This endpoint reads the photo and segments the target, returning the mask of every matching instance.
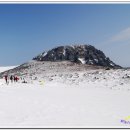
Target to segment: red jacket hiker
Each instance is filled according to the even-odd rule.
[[[16,75],[14,78],[14,82],[15,80],[17,82],[19,79]]]

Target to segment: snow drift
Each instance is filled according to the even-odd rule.
[[[31,61],[20,66],[6,72],[10,75],[13,74],[17,75],[21,77],[18,83],[9,83],[9,85],[6,85],[4,79],[1,77],[5,74],[1,72],[0,87],[0,128],[10,127],[23,128],[27,127],[36,128],[69,128],[73,127],[79,128],[96,127],[130,127],[130,125],[122,122],[126,117],[130,115],[130,107],[129,103],[130,97],[130,69],[112,69],[108,70],[104,67],[94,66],[83,64],[77,64],[70,62],[62,61],[64,62],[45,62]],[[24,78],[28,83],[22,83],[23,79]]]

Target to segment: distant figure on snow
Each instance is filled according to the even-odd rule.
[[[14,82],[16,82],[16,76],[14,76]]]
[[[6,74],[5,77],[6,84],[8,84],[8,76]]]
[[[13,81],[13,76],[11,74],[10,78],[12,84]]]
[[[16,83],[19,79],[16,75]]]
[[[14,76],[14,82],[17,82],[19,79],[17,76]]]

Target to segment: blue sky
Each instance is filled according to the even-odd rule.
[[[130,66],[130,61],[129,57],[130,53],[130,4],[0,4],[0,66],[18,65],[30,60],[35,56],[44,51],[60,45],[81,44],[90,44],[101,50],[112,60],[116,63],[123,66]]]

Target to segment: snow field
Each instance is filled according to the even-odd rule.
[[[0,80],[0,128],[9,127],[31,127],[36,128],[40,127],[44,128],[65,127],[86,127],[130,127],[130,124],[125,124],[120,121],[123,120],[128,116],[130,116],[130,90],[129,92],[130,86],[129,78],[130,70],[112,70],[108,71],[102,70],[89,70],[80,72],[79,71],[69,72],[58,71],[54,73],[49,72],[42,74],[39,73],[27,78],[28,83],[21,83],[21,81],[18,83],[9,83],[9,85],[6,85],[4,79]],[[36,70],[32,69],[31,74]],[[38,79],[33,80],[36,76]]]

